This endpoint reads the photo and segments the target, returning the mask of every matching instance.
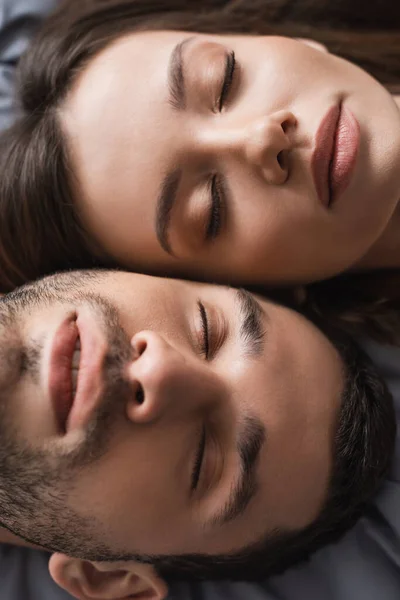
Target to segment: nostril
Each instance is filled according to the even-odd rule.
[[[277,156],[277,160],[280,167],[283,169],[285,168],[285,160],[283,151],[280,151]]]
[[[134,359],[138,359],[145,351],[147,347],[147,342],[144,338],[137,336],[134,337],[131,343],[134,353]]]
[[[285,134],[290,130],[288,129],[293,128],[296,126],[297,122],[296,118],[293,113],[289,112],[290,113],[285,113],[281,115],[280,124],[282,130]]]
[[[289,128],[290,124],[288,120],[286,120],[282,122],[281,127],[284,133],[286,133]]]

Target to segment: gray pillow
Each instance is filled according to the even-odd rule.
[[[43,19],[57,4],[57,0],[0,0],[0,130],[5,128],[11,124],[17,110],[14,101],[14,80],[15,66],[20,56],[26,49],[35,30]]]

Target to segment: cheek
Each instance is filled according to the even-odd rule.
[[[280,268],[285,269],[285,266],[295,264],[298,253],[306,255],[310,237],[318,234],[318,224],[321,225],[321,215],[310,198],[310,191],[300,180],[288,186],[271,187],[262,180],[251,175],[248,170],[239,169],[232,181],[232,201],[227,210],[227,240],[241,249],[240,254],[234,256],[236,261],[247,263],[248,268],[253,269],[260,265],[266,270],[273,263],[280,264]],[[260,263],[260,258],[267,262]]]
[[[176,544],[176,539],[170,531],[178,533],[181,526],[181,516],[185,514],[184,496],[181,488],[177,484],[177,473],[170,467],[176,462],[171,455],[171,439],[176,439],[176,432],[171,431],[169,435],[152,436],[130,430],[121,436],[121,430],[111,442],[109,451],[97,463],[86,469],[79,479],[70,500],[73,506],[78,506],[80,514],[89,518],[94,516],[102,524],[111,544],[115,547],[131,548],[150,553],[161,551],[163,540]],[[175,470],[182,472],[184,465],[180,463]]]
[[[269,190],[267,184],[260,179],[251,175],[248,171],[240,170],[232,183],[232,201],[227,211],[227,239],[242,250],[235,257],[235,261],[247,261],[249,267],[254,268],[255,257],[259,258],[260,253],[265,256],[273,250],[280,236],[280,230],[282,226],[282,217],[276,206],[282,197],[282,191]]]
[[[9,398],[11,401],[8,408],[5,419],[8,423],[6,428],[11,428],[16,430],[23,440],[33,447],[39,448],[43,446],[44,442],[52,439],[57,429],[57,425],[55,417],[48,398],[43,394],[36,383],[32,381],[24,381],[18,384]]]
[[[253,102],[264,102],[264,108],[273,108],[280,107],[283,102],[289,103],[297,100],[299,95],[305,92],[304,82],[314,84],[314,87],[319,86],[316,77],[326,76],[330,63],[330,58],[328,54],[317,51],[303,43],[291,39],[267,36],[263,38],[255,38],[242,52],[238,51],[238,57],[243,56],[246,63],[246,70],[250,79],[262,94],[254,95]]]

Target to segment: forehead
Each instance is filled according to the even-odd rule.
[[[171,121],[171,113],[167,98],[167,87],[168,62],[172,50],[182,35],[171,32],[148,32],[133,34],[116,41],[92,60],[74,84],[63,110],[63,120],[71,141],[78,168],[82,161],[92,165],[95,174],[118,169],[121,174],[126,169],[137,178],[138,171],[144,175],[153,172],[153,165],[163,168],[164,157],[160,134]]]
[[[67,135],[80,190],[79,208],[83,219],[92,231],[102,232],[102,243],[108,240],[112,253],[115,241],[112,237],[109,241],[107,231],[109,219],[113,218],[111,198],[115,198],[127,215],[132,214],[132,219],[142,223],[143,227],[135,229],[135,238],[138,251],[148,243],[147,231],[153,231],[154,212],[153,207],[164,175],[175,168],[174,154],[171,150],[171,141],[181,135],[181,118],[172,111],[168,99],[168,65],[172,50],[186,34],[170,32],[148,32],[132,34],[119,40],[107,48],[91,61],[74,84],[61,113],[62,124]]]

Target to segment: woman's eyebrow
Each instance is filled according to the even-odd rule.
[[[184,54],[183,54],[185,46],[195,38],[195,36],[190,36],[177,44],[172,51],[169,62],[168,71],[169,102],[174,109],[180,111],[185,109],[186,105],[185,75],[184,64]]]
[[[157,238],[162,248],[168,253],[172,255],[173,254],[169,240],[169,229],[171,212],[175,203],[181,177],[181,171],[177,169],[165,175],[161,184],[160,190],[156,204],[155,221],[155,229]]]
[[[171,255],[173,254],[168,238],[170,219],[170,215],[176,200],[177,191],[180,184],[181,172],[178,168],[173,171],[166,174],[161,184],[156,204],[155,225],[156,236],[162,248]],[[186,45],[197,37],[195,36],[189,36],[177,44],[172,51],[169,61],[168,74],[169,102],[174,109],[180,111],[185,109],[186,101],[183,52]]]

